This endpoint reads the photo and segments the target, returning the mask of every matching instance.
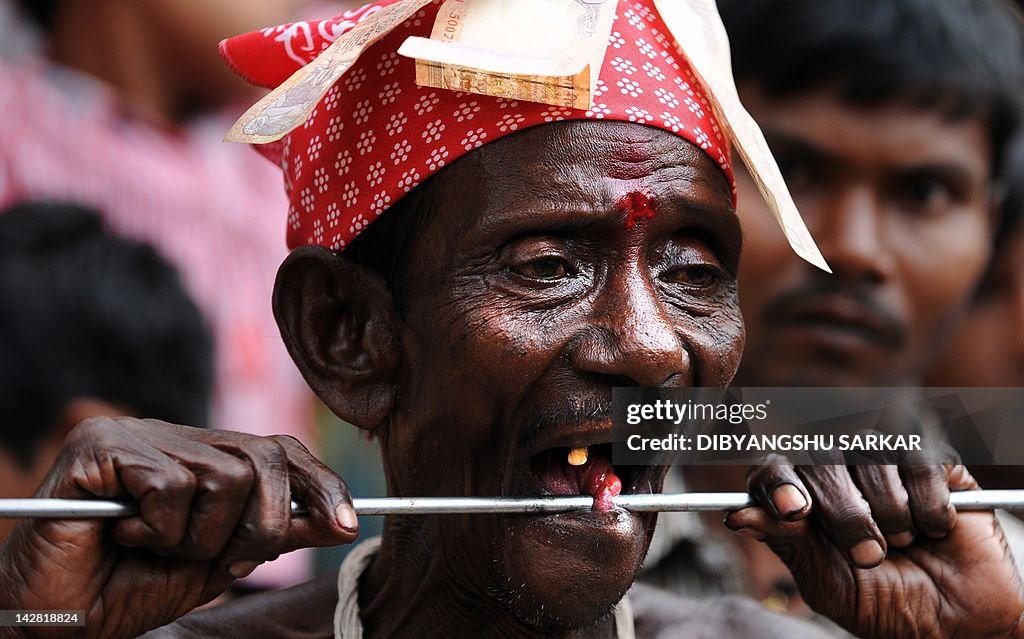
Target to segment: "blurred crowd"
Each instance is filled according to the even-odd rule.
[[[0,247],[0,497],[30,496],[69,428],[87,416],[121,414],[263,434],[292,434],[339,466],[356,494],[379,494],[384,489],[370,442],[360,440],[320,411],[285,349],[271,313],[272,282],[285,253],[285,201],[279,170],[248,148],[220,142],[233,121],[257,98],[218,58],[221,38],[305,17],[337,13],[358,3],[289,0],[0,0]],[[765,130],[803,214],[835,274],[827,278],[796,259],[761,205],[749,176],[738,175],[745,240],[739,285],[749,338],[737,385],[845,385],[1024,386],[1024,139],[1017,133],[1024,94],[1020,15],[1008,4],[965,20],[960,3],[937,4],[933,16],[902,15],[886,3],[720,0],[720,7],[733,39],[737,78],[744,101]],[[805,613],[781,562],[755,545],[730,542],[709,546],[711,524],[698,518],[664,519],[648,567],[648,580],[693,594],[743,592],[798,615]],[[265,566],[249,580],[254,587],[296,584],[313,573],[311,556],[299,554]],[[726,471],[675,477],[676,487],[743,489],[742,479]],[[975,472],[989,486],[1024,487],[1024,472],[1006,468]],[[849,297],[838,306],[821,301],[830,296]]]
[[[286,253],[280,213],[288,208],[277,169],[246,147],[221,143],[225,131],[257,96],[219,59],[218,43],[223,38],[325,11],[301,0],[217,1],[146,0],[141,2],[82,2],[78,0],[1,0],[0,5],[0,203],[0,209],[32,202],[58,202],[95,209],[110,232],[150,244],[180,272],[183,285],[200,309],[214,338],[208,424],[262,435],[284,433],[314,443],[315,403],[283,346],[271,313],[270,300],[275,272]],[[286,585],[310,576],[310,556],[301,553],[266,566],[251,579],[256,584]],[[30,430],[45,427],[36,420],[0,401],[3,429]],[[22,384],[49,385],[57,372],[32,368],[16,357],[3,362],[21,371]],[[176,413],[152,412],[128,402],[111,402],[134,414],[174,421]],[[3,299],[4,313],[37,311],[13,296]],[[5,497],[23,496],[24,483],[4,482]],[[35,463],[48,468],[47,452],[44,448]],[[14,396],[20,403],[34,401],[24,394]],[[344,2],[327,10],[344,10]]]

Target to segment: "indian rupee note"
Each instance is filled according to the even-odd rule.
[[[280,86],[249,109],[234,125],[225,137],[225,141],[257,144],[264,144],[277,141],[305,122],[318,103],[330,89],[352,66],[366,49],[389,33],[433,0],[405,0],[386,7],[370,16],[342,35],[315,60],[298,71]]]
[[[565,67],[565,62],[535,58],[520,58],[490,51],[460,48],[458,55],[470,59],[468,64],[458,64],[450,57],[445,64],[425,59],[436,56],[428,50],[448,46],[432,40],[418,38],[406,41],[398,53],[416,59],[416,81],[418,85],[540,103],[585,110],[589,109],[591,97],[590,67],[584,64],[582,70],[577,73],[558,73],[557,67]],[[477,68],[478,64],[491,68],[500,67],[502,62],[518,68],[520,74],[492,70],[486,71]],[[485,58],[492,63],[482,62]]]
[[[417,82],[422,85],[589,110],[608,42],[618,0],[447,0],[440,8],[430,39],[409,38],[398,53],[417,60]]]

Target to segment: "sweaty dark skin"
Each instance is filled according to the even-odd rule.
[[[533,457],[551,448],[593,445],[611,441],[610,392],[613,385],[672,386],[727,384],[736,366],[743,334],[734,287],[741,237],[724,176],[701,151],[651,127],[572,125],[533,129],[486,147],[446,170],[438,187],[437,213],[417,243],[411,261],[404,323],[379,301],[361,300],[384,335],[371,341],[400,351],[367,354],[371,361],[394,362],[393,369],[376,371],[379,387],[357,390],[394,398],[382,423],[341,406],[341,416],[380,435],[389,489],[396,495],[538,495],[543,489],[530,470]],[[388,519],[382,553],[365,581],[361,599],[370,636],[392,636],[400,627],[436,628],[437,636],[459,636],[468,628],[492,627],[498,636],[570,635],[573,627],[609,637],[610,623],[592,629],[632,585],[653,528],[653,516],[616,511],[540,517],[416,517]],[[658,202],[659,216],[627,228],[621,197],[644,189]],[[286,308],[283,323],[293,341],[321,351],[340,329],[310,335]],[[334,371],[305,369],[307,380],[331,403],[338,387]],[[626,493],[658,490],[665,469],[654,468]],[[310,269],[313,258],[295,257],[293,269]],[[288,306],[310,309],[308,298]]]
[[[545,491],[530,462],[546,450],[599,444],[612,438],[609,406],[612,386],[723,386],[733,377],[744,341],[735,282],[741,239],[727,183],[718,167],[697,148],[664,131],[625,123],[571,122],[533,128],[483,147],[439,173],[437,211],[413,246],[407,297],[399,306],[380,276],[346,258],[315,247],[294,252],[280,271],[274,303],[284,338],[311,387],[335,413],[379,437],[391,495],[533,495]],[[296,545],[351,542],[353,533],[342,528],[348,496],[343,484],[287,440],[276,441],[272,460],[247,461],[247,450],[269,452],[262,438],[219,432],[202,449],[181,429],[165,440],[154,425],[90,423],[73,434],[78,446],[55,467],[40,495],[127,495],[137,498],[160,491],[181,466],[203,479],[206,492],[237,500],[241,512],[211,518],[205,509],[181,506],[177,519],[152,509],[112,530],[95,523],[18,524],[15,544],[0,548],[0,603],[4,609],[62,607],[69,589],[86,590],[78,606],[93,611],[90,636],[127,637],[180,616],[183,605],[157,610],[141,601],[201,603],[227,584],[226,568]],[[383,550],[359,584],[362,619],[368,637],[614,637],[609,612],[633,583],[653,530],[654,518],[615,510],[556,516],[397,517],[386,520]],[[1024,636],[1019,623],[1024,593],[991,515],[962,516],[949,536],[922,560],[904,559],[888,582],[856,569],[806,509],[777,514],[766,506],[735,513],[732,521],[763,536],[788,559],[798,581],[836,595],[820,607],[838,621],[876,639]],[[187,617],[152,636],[175,637],[224,636],[329,636],[335,596],[332,577]],[[640,587],[634,591],[639,637],[815,637],[819,631],[730,599],[696,606]],[[118,553],[150,562],[144,566],[121,562],[119,577],[133,579],[132,597],[86,585],[103,581],[105,559]],[[628,227],[620,198],[636,190],[651,194],[658,215]],[[223,486],[210,447],[254,469],[270,463],[275,475],[236,472]],[[658,491],[667,468],[651,467],[624,483],[624,493]],[[289,489],[314,505],[310,525],[289,520],[284,508]],[[765,472],[753,481],[754,495],[772,494],[781,476]],[[924,630],[907,610],[939,611]],[[954,473],[943,488],[964,487],[970,479]]]

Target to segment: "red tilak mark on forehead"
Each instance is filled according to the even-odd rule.
[[[627,229],[633,229],[639,221],[647,219],[655,219],[657,212],[654,207],[654,199],[647,193],[639,191],[634,191],[623,196],[617,203],[618,208],[625,211],[627,215],[625,224]]]

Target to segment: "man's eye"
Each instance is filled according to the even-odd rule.
[[[801,158],[788,154],[779,154],[777,157],[780,170],[789,189],[794,190],[804,190],[814,186],[817,179],[814,168],[810,163]]]
[[[569,275],[569,268],[565,261],[559,258],[541,258],[524,263],[512,266],[510,270],[520,276],[531,279],[549,281],[563,279]]]
[[[665,280],[671,283],[683,285],[688,287],[705,289],[714,287],[721,281],[722,275],[721,271],[715,267],[704,265],[696,265],[679,268],[671,271],[664,276]]]
[[[933,212],[938,211],[950,205],[954,198],[954,189],[942,180],[931,178],[921,178],[917,179],[909,179],[897,187],[896,198],[911,210],[922,212]]]

